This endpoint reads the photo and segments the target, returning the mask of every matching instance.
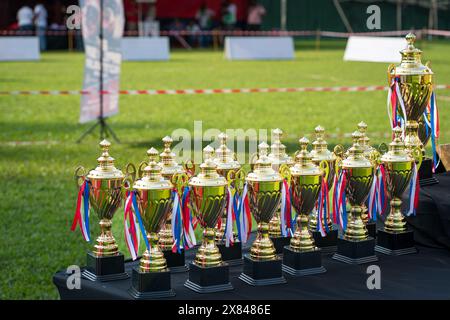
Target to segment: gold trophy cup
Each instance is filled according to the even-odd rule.
[[[111,229],[113,216],[122,203],[122,187],[125,175],[114,166],[114,159],[109,154],[110,142],[104,140],[99,143],[102,150],[101,156],[97,159],[98,165],[95,169],[90,171],[87,175],[84,174],[85,170],[83,167],[78,167],[75,174],[78,183],[85,179],[89,187],[89,202],[90,206],[97,215],[100,221],[101,234],[97,238],[92,252],[88,252],[87,257],[87,268],[82,272],[83,277],[92,281],[107,281],[124,279],[129,277],[124,268],[124,256],[118,250],[118,246],[112,233]]]
[[[161,168],[156,161],[158,154],[156,149],[152,148],[147,151],[149,158],[148,164],[143,170],[142,178],[134,183],[133,187],[135,194],[138,207],[146,233],[144,236],[147,238],[150,248],[146,250],[141,258],[139,267],[134,267],[132,271],[132,286],[129,291],[132,296],[137,299],[170,297],[175,295],[170,283],[170,273],[163,253],[158,243],[159,237],[158,233],[164,224],[170,212],[172,205],[172,196],[171,192],[173,187],[171,182],[163,177],[161,173]]]
[[[234,289],[229,281],[229,268],[228,264],[222,261],[220,252],[215,242],[215,226],[223,213],[226,202],[226,192],[227,180],[217,172],[217,167],[212,156],[213,149],[209,146],[204,149],[204,161],[200,166],[201,172],[189,180],[189,185],[191,189],[191,193],[190,202],[193,212],[200,224],[204,229],[202,243],[198,250],[194,261],[190,263],[189,269],[189,278],[184,285],[188,288],[199,293],[209,293]]]
[[[361,216],[363,212],[363,206],[369,194],[373,180],[374,172],[374,166],[372,162],[364,156],[364,151],[360,144],[362,135],[359,131],[355,131],[352,135],[353,141],[353,146],[349,149],[347,158],[340,163],[340,169],[343,170],[347,180],[345,190],[347,198],[351,206],[346,230],[344,232],[344,237],[338,239],[337,252],[333,255],[333,259],[350,264],[361,264],[379,260],[374,252],[375,242],[374,238],[368,236],[368,232]]]
[[[318,199],[322,184],[322,178],[327,178],[328,170],[328,165],[326,161],[320,163],[326,168],[327,172],[313,163],[311,154],[306,150],[309,143],[307,138],[303,137],[299,142],[302,149],[297,154],[294,165],[290,169],[290,181],[292,197],[292,204],[298,214],[297,219],[297,228],[290,242],[290,245],[285,247],[283,251],[283,271],[294,276],[301,276],[313,274],[322,273],[326,271],[322,265],[321,254],[321,249],[315,246],[314,240],[311,233],[308,228],[308,221],[312,211]]]
[[[243,271],[239,277],[242,281],[255,286],[286,283],[286,279],[282,276],[281,261],[277,255],[273,244],[269,236],[269,223],[280,204],[281,198],[281,191],[283,178],[280,173],[274,170],[271,162],[268,156],[268,145],[264,142],[259,145],[259,156],[254,166],[253,171],[248,174],[246,178],[248,193],[250,210],[258,225],[258,233],[251,247],[250,254],[244,255],[244,267]]]
[[[405,190],[409,185],[413,174],[414,166],[414,162],[417,161],[419,167],[422,160],[422,151],[418,148],[411,152],[407,152],[405,144],[402,140],[402,130],[399,126],[393,129],[394,134],[394,138],[389,147],[389,151],[381,157],[381,162],[385,170],[387,191],[390,201],[391,209],[384,222],[384,230],[379,230],[377,239],[378,243],[375,249],[378,252],[390,255],[400,255],[418,252],[414,245],[414,238],[413,231],[407,229],[405,219],[401,211],[402,200],[402,196]],[[413,154],[415,158],[410,155]]]

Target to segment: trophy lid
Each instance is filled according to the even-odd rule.
[[[272,131],[274,139],[270,147],[271,151],[271,152],[268,156],[272,162],[273,165],[276,166],[283,164],[293,165],[293,161],[291,157],[286,153],[286,147],[285,145],[281,143],[281,138],[283,134],[282,130],[278,128],[277,128]]]
[[[316,140],[312,143],[313,149],[310,153],[311,156],[313,161],[318,162],[325,160],[327,161],[331,161],[336,159],[336,155],[328,149],[328,145],[324,138],[325,129],[321,126],[320,125],[315,128]]]
[[[359,142],[363,150],[363,152],[364,156],[371,160],[372,159],[377,159],[379,155],[378,151],[373,147],[370,144],[370,139],[367,135],[366,130],[367,132],[367,124],[363,121],[357,124],[359,132],[362,134],[360,141]]]
[[[364,149],[360,146],[360,141],[362,137],[362,133],[359,131],[354,131],[352,135],[353,143],[352,147],[348,150],[348,154],[347,158],[342,161],[342,165],[344,169],[350,168],[363,167],[371,167],[372,163],[364,155]]]
[[[278,172],[273,169],[271,160],[268,156],[268,152],[269,146],[266,142],[263,142],[258,145],[259,150],[258,159],[255,164],[253,171],[248,174],[246,178],[247,181],[253,181],[257,182],[266,181],[281,181],[283,180],[282,176]]]
[[[434,74],[428,66],[422,64],[421,59],[422,51],[414,46],[416,38],[414,34],[410,33],[405,36],[407,43],[407,47],[400,52],[402,58],[400,64],[392,71],[397,75],[411,75]]]
[[[184,168],[175,161],[176,154],[171,151],[171,145],[173,141],[171,137],[167,136],[165,136],[162,140],[162,141],[164,145],[164,150],[160,155],[161,163],[160,161],[159,166],[161,166],[161,174],[167,176],[171,176],[178,173],[183,173],[185,172]]]
[[[305,136],[299,140],[300,148],[301,148],[296,157],[294,166],[290,169],[292,176],[302,176],[319,175],[323,175],[323,170],[313,163],[313,159],[311,153],[307,149],[309,141]]]
[[[150,190],[165,189],[169,189],[173,187],[172,183],[164,178],[161,173],[161,167],[156,160],[158,155],[158,151],[154,148],[150,148],[147,152],[149,159],[148,164],[143,170],[143,174],[142,178],[134,183],[133,188],[138,189]]]
[[[109,149],[111,144],[108,140],[103,140],[98,144],[102,150],[101,156],[97,159],[98,165],[95,169],[90,171],[87,177],[89,179],[119,179],[124,178],[124,174],[118,169],[114,165],[115,159],[109,155]]]
[[[224,186],[227,184],[227,180],[217,172],[217,165],[214,161],[213,155],[215,150],[210,146],[208,146],[203,149],[203,154],[204,162],[200,166],[200,173],[196,176],[192,177],[189,181],[189,185],[192,186],[203,187]]]
[[[224,170],[239,169],[241,166],[239,162],[234,159],[234,154],[227,146],[227,140],[228,136],[224,133],[223,132],[218,135],[219,141],[220,139],[221,145],[215,150],[216,156],[214,160],[215,164],[216,163],[218,171],[219,170]]]
[[[393,129],[394,137],[392,141],[389,145],[389,151],[382,156],[381,159],[382,162],[410,162],[414,160],[408,153],[406,150],[405,144],[402,138],[403,129],[398,126]]]

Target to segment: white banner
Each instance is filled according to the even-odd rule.
[[[118,99],[119,81],[121,66],[121,40],[124,28],[124,12],[122,0],[79,0],[82,14],[82,32],[85,50],[85,68],[83,86],[83,90],[93,92],[81,96],[80,123],[84,123],[93,120],[98,119],[100,116],[107,117],[118,113]],[[103,2],[103,54],[100,50],[100,18],[101,1]],[[102,109],[101,106],[101,89],[108,91],[117,93],[103,95]],[[101,59],[103,62],[102,72],[103,78],[103,88],[101,88],[101,74],[100,76]]]
[[[404,49],[407,45],[405,38],[385,37],[359,36],[350,36],[347,43],[344,55],[344,61],[355,61],[374,62],[395,63],[399,63],[401,59],[400,51]]]

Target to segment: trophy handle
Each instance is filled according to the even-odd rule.
[[[139,166],[138,169],[137,174],[138,172],[138,178],[142,178],[143,170],[147,165],[148,167],[148,162],[144,161],[142,161]]]
[[[337,158],[343,159],[344,157],[345,150],[343,146],[340,144],[339,144],[334,147],[333,151]]]
[[[291,174],[289,166],[286,164],[282,164],[279,169],[279,172],[283,178],[287,181],[288,185],[290,185],[291,179]]]
[[[413,157],[415,161],[417,166],[417,170],[419,170],[421,166],[423,158],[423,155],[421,149],[419,147],[415,147],[411,152],[411,156]]]
[[[395,76],[395,74],[396,66],[394,64],[390,64],[388,67],[387,71],[388,79],[388,85],[390,86],[392,82],[392,80]]]
[[[137,171],[135,165],[133,163],[129,163],[126,165],[125,172],[126,176],[130,176],[133,182],[136,181],[136,177]]]
[[[183,168],[184,168],[188,176],[188,177],[192,177],[195,173],[195,165],[192,159],[187,159],[183,164]]]
[[[79,189],[84,182],[86,178],[86,171],[84,167],[82,166],[78,166],[75,170],[74,177],[77,188]]]
[[[180,173],[173,175],[171,181],[177,190],[179,195],[181,195],[183,191],[183,188],[188,185],[189,178],[188,174],[184,173]]]
[[[238,191],[238,194],[242,194],[242,190],[244,189],[245,182],[245,178],[246,174],[244,170],[242,168],[238,170],[237,170],[235,174],[234,181],[234,186],[237,193]]]
[[[226,177],[227,183],[228,181],[228,186],[230,187],[234,182],[236,177],[236,173],[235,170],[229,170]]]
[[[388,152],[389,149],[386,143],[384,143],[384,142],[380,144],[378,148],[378,151],[382,154],[386,154],[384,153]]]
[[[323,170],[325,177],[324,176],[325,181],[328,181],[329,171],[330,171],[329,168],[329,164],[326,160],[322,160],[319,165],[319,167]]]
[[[132,191],[132,187],[135,180],[133,179],[131,175],[128,174],[127,173],[122,181],[122,189],[124,198],[126,198],[126,192],[128,191]]]
[[[256,160],[258,159],[258,155],[257,153],[253,153],[250,157],[250,159],[249,159],[251,171],[255,170],[254,169],[255,163],[256,165]]]

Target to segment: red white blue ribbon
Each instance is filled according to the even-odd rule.
[[[247,183],[244,186],[243,192],[240,199],[238,207],[239,215],[239,224],[238,235],[239,239],[242,243],[246,243],[249,237],[252,227],[252,222],[249,203],[248,188]]]
[[[184,246],[186,249],[194,247],[197,243],[196,240],[195,231],[194,233],[195,228],[193,222],[193,218],[192,213],[189,206],[191,190],[188,186],[185,186],[184,189],[181,203],[182,209],[183,228],[184,242]]]
[[[124,224],[125,240],[129,251],[133,260],[136,260],[138,256],[140,241],[140,235],[138,223],[135,218],[134,213],[132,207],[132,192],[127,192],[126,203],[125,201],[124,220]]]
[[[368,210],[369,219],[376,221],[377,219],[377,215],[383,215],[386,209],[386,203],[387,205],[386,196],[386,177],[384,165],[380,164],[374,173],[373,180],[369,194],[369,196],[366,203]]]
[[[325,237],[329,231],[328,224],[329,202],[329,192],[327,182],[323,176],[321,186],[317,203],[317,231],[320,231],[322,237]]]
[[[77,199],[76,209],[71,229],[73,231],[75,230],[77,225],[79,225],[83,237],[85,241],[90,242],[89,216],[90,212],[89,207],[89,181],[86,179],[80,187]],[[81,208],[83,205],[83,215],[81,212]]]
[[[282,193],[280,209],[281,217],[281,232],[284,237],[292,236],[294,232],[293,229],[292,213],[292,209],[290,189],[285,178],[282,183],[282,187],[281,192]]]
[[[143,236],[146,247],[149,252],[151,247],[147,237],[147,234],[144,226],[142,220],[141,215],[138,204],[136,198],[137,191],[132,191],[131,193],[131,197],[132,207],[134,211],[136,217],[138,221],[140,230]]]
[[[418,168],[416,164],[414,162],[413,166],[413,170],[412,177],[410,181],[409,192],[409,209],[407,213],[407,216],[414,215],[416,215],[416,210],[418,206],[420,189],[419,180]]]
[[[407,121],[407,117],[406,110],[401,94],[399,86],[400,77],[394,77],[391,84],[389,88],[387,100],[387,110],[390,121],[391,127],[392,129],[399,126],[403,129],[403,136],[405,133],[405,125]],[[398,106],[402,111],[403,117],[400,117],[397,111]]]
[[[439,116],[435,93],[432,92],[429,105],[428,104],[427,108],[424,113],[424,118],[427,125],[431,130],[431,139],[433,159],[433,164],[432,169],[434,173],[439,164],[439,160],[437,159],[437,155],[436,148],[437,140],[439,137],[440,131]],[[428,118],[430,119],[428,122]]]
[[[173,205],[172,210],[172,219],[171,223],[172,231],[174,242],[172,246],[172,252],[174,253],[178,252],[179,254],[183,248],[183,224],[181,202],[179,195],[176,189],[172,189],[172,201]]]
[[[225,238],[225,243],[226,247],[228,247],[234,243],[233,229],[234,211],[234,205],[233,203],[235,198],[234,197],[232,187],[228,186],[227,193],[227,210],[226,223],[224,236]]]
[[[346,199],[346,188],[347,184],[346,169],[340,171],[337,175],[338,177],[336,181],[333,196],[333,209],[334,211],[333,216],[336,217],[336,223],[340,225],[345,232],[347,226],[347,222]]]

